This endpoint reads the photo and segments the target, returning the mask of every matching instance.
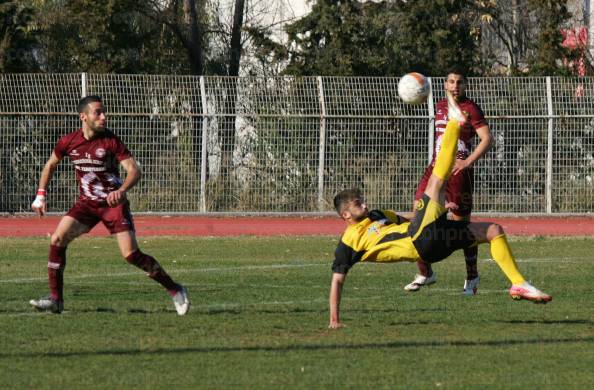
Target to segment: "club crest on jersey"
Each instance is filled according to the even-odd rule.
[[[423,210],[425,206],[425,203],[423,199],[419,199],[417,202],[417,207],[415,208],[419,211]]]
[[[77,150],[75,149],[73,149],[70,154],[73,156],[79,156],[79,154]]]
[[[379,231],[378,225],[377,223],[373,223],[367,230],[368,234],[376,233],[378,236],[380,233],[380,229]]]
[[[96,157],[100,158],[104,157],[106,152],[105,149],[101,148],[97,148],[95,152]]]

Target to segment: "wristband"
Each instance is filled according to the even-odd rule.
[[[32,203],[32,207],[36,209],[42,208],[46,198],[46,190],[44,189],[38,189],[35,200]]]

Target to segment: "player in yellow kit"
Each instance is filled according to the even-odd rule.
[[[487,222],[478,223],[448,220],[444,202],[445,183],[451,174],[456,157],[457,145],[461,127],[467,119],[451,94],[447,93],[449,118],[440,150],[423,196],[418,203],[416,215],[412,221],[398,215],[392,211],[368,210],[360,190],[356,189],[340,191],[333,200],[337,212],[348,225],[335,252],[329,302],[330,315],[329,328],[341,328],[339,309],[343,286],[349,269],[359,261],[378,262],[421,261],[433,263],[444,259],[456,250],[467,248],[483,243],[490,243],[492,257],[513,284],[509,291],[512,299],[524,299],[539,303],[546,303],[553,298],[528,283],[518,269],[504,232],[500,225]]]

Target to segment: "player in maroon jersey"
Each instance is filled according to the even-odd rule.
[[[466,87],[466,79],[463,72],[458,69],[452,69],[448,72],[445,84],[445,90],[450,92],[456,99],[461,109],[468,114],[469,119],[462,128],[460,136],[454,169],[446,187],[446,207],[450,210],[452,220],[469,221],[473,203],[474,171],[473,164],[490,149],[492,138],[488,124],[480,107],[465,95]],[[435,120],[435,147],[432,161],[426,169],[415,194],[415,204],[423,195],[435,163],[435,157],[440,150],[443,133],[447,124],[448,112],[447,98],[437,102]],[[478,286],[480,280],[477,267],[477,259],[478,247],[464,248],[467,274],[463,289],[464,293],[468,295],[476,294]],[[418,291],[422,286],[436,282],[436,276],[429,263],[417,262],[419,273],[412,282],[403,288],[407,291]],[[471,152],[471,141],[475,135],[479,137],[480,141],[475,149]]]
[[[145,271],[149,277],[162,285],[172,297],[177,313],[182,316],[187,313],[190,305],[186,288],[175,282],[171,278],[154,258],[140,250],[136,239],[134,225],[126,193],[140,180],[141,172],[131,153],[119,138],[106,127],[106,112],[100,96],[88,96],[79,100],[78,111],[83,127],[60,138],[57,143],[41,174],[37,195],[31,207],[42,217],[46,211],[46,190],[55,170],[62,159],[67,155],[74,165],[79,186],[79,197],[75,204],[60,221],[51,238],[48,265],[50,296],[30,301],[31,305],[39,310],[61,313],[63,309],[63,275],[66,263],[66,250],[69,243],[77,237],[91,230],[97,223],[102,222],[110,232],[116,237],[122,256],[130,263]],[[118,165],[122,165],[127,174],[125,180],[120,179]]]

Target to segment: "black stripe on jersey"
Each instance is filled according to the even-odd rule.
[[[416,206],[417,208],[415,217],[412,219],[408,228],[408,232],[411,237],[414,237],[417,232],[420,228],[423,221],[426,210],[428,205],[430,201],[430,197],[425,193],[418,202]]]
[[[378,244],[382,244],[382,243],[394,241],[402,239],[407,237],[410,235],[407,233],[390,233],[383,237],[378,243]]]
[[[358,252],[341,241],[338,245],[335,251],[335,259],[332,266],[332,271],[335,273],[346,274],[349,270],[355,263],[359,262],[362,257],[366,251],[364,250]]]

